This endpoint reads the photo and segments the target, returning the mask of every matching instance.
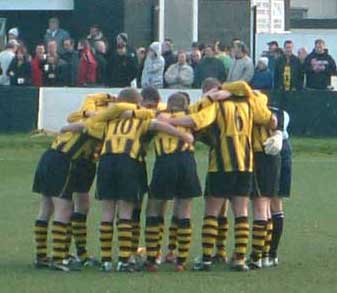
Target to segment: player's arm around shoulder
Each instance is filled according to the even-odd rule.
[[[148,129],[150,131],[157,131],[164,132],[170,135],[178,138],[185,142],[185,143],[192,144],[194,143],[194,138],[192,134],[184,132],[179,130],[175,127],[166,122],[158,120],[159,119],[151,119],[150,122]]]
[[[277,119],[276,117],[268,107],[268,97],[260,92],[254,92],[254,94],[250,97],[249,102],[253,115],[253,122],[258,125],[262,125],[274,129],[277,127]]]

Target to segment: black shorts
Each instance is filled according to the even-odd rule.
[[[286,198],[290,197],[291,192],[292,170],[292,152],[290,142],[288,139],[284,139],[286,140],[283,140],[283,147],[281,153],[281,168],[280,181],[280,185],[278,195],[280,197]]]
[[[71,160],[64,154],[55,150],[49,149],[42,156],[38,164],[35,174],[33,186],[33,192],[42,194],[42,195],[50,197],[62,197],[64,191],[69,179],[71,164]]]
[[[97,181],[96,198],[100,200],[121,200],[135,202],[140,200],[140,195],[142,191],[142,184],[141,179],[142,175],[142,163],[123,154],[108,154],[101,157],[99,162],[97,174]]]
[[[78,159],[72,162],[70,172],[70,177],[62,197],[72,199],[72,193],[85,193],[89,192],[93,183],[95,177],[96,171],[96,164],[89,160],[81,158],[83,159]]]
[[[280,154],[276,155],[277,156],[267,155],[263,152],[254,153],[254,177],[252,197],[260,196],[273,197],[278,195],[280,180],[281,156]]]
[[[202,192],[200,183],[197,172],[196,162],[193,153],[189,152],[181,152],[157,157],[154,166],[152,180],[150,186],[150,199],[167,200],[172,200],[173,198],[182,199],[186,199],[201,196]]]
[[[249,172],[241,172],[235,171],[237,172],[209,172],[207,175],[207,181],[208,189],[205,193],[205,195],[216,197],[225,198],[230,198],[234,196],[247,196],[251,193],[252,187],[252,179],[253,173]]]

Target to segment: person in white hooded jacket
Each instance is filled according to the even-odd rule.
[[[158,42],[153,42],[150,46],[148,52],[145,62],[142,74],[141,80],[141,84],[142,88],[148,87],[150,86],[156,88],[163,88],[163,77],[165,64],[165,60],[161,55],[161,44]]]
[[[193,83],[194,78],[194,74],[193,69],[190,65],[187,64],[186,59],[186,53],[183,51],[179,51],[178,56],[178,62],[174,64],[171,65],[167,70],[165,74],[165,80],[167,84],[168,88],[176,89],[180,89],[191,88]]]

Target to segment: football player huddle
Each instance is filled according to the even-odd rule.
[[[191,266],[194,271],[210,271],[214,263],[228,264],[234,271],[245,271],[278,265],[278,246],[282,236],[284,219],[283,198],[290,196],[291,174],[291,149],[287,132],[289,117],[286,112],[269,106],[267,96],[260,92],[252,90],[248,84],[241,81],[221,84],[215,79],[209,78],[202,84],[203,96],[195,103],[190,103],[189,94],[177,91],[168,98],[167,104],[162,104],[159,92],[153,88],[146,88],[141,91],[129,88],[123,89],[116,98],[106,94],[95,94],[87,96],[81,108],[67,117],[69,124],[63,127],[37,165],[33,187],[33,192],[41,194],[40,207],[34,226],[36,248],[35,267],[65,271],[80,270],[88,266],[99,266],[104,273],[113,271],[114,232],[116,231],[118,252],[116,272],[158,271],[162,261],[174,264],[176,272],[185,271],[192,241],[192,200],[203,195],[205,204],[202,228],[200,255]],[[101,210],[99,228],[100,260],[91,257],[87,250],[87,220],[90,207],[89,192],[96,176],[95,198],[100,202]],[[208,149],[208,169],[203,193],[197,171],[197,163],[194,156],[196,140],[204,143]],[[229,231],[227,211],[230,205],[234,218],[234,253],[229,257],[227,253],[227,243]],[[173,205],[168,237],[167,255],[162,256],[166,213],[170,201]],[[146,156],[150,148],[154,149],[155,159],[150,183],[148,183]],[[49,257],[47,247],[49,227],[52,240],[52,253]],[[73,239],[77,253],[73,256],[69,250]],[[145,248],[140,248],[140,238],[143,233],[145,237]],[[145,230],[141,231],[141,214],[145,217]],[[252,221],[249,221],[250,203],[252,207]],[[251,239],[250,256],[248,254],[250,235]]]

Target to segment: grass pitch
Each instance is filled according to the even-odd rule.
[[[280,250],[281,263],[279,267],[257,272],[241,273],[233,273],[221,266],[216,267],[214,271],[209,273],[200,273],[188,272],[176,274],[171,266],[163,265],[160,273],[153,274],[143,273],[128,275],[116,273],[108,274],[101,273],[96,269],[89,269],[79,273],[67,273],[35,270],[32,265],[34,246],[32,231],[34,219],[38,209],[39,196],[30,193],[35,166],[40,156],[48,145],[50,138],[32,138],[27,135],[0,136],[0,176],[1,180],[0,205],[0,292],[35,292],[137,292],[141,293],[198,292],[208,293],[233,292],[284,292],[337,292],[337,228],[337,196],[336,185],[337,163],[337,139],[294,139],[294,169],[292,198],[286,202],[286,216],[285,231]],[[193,223],[194,228],[191,260],[200,254],[200,234],[203,211],[203,203],[201,199],[195,201]],[[98,241],[99,205],[94,199],[89,222],[89,248],[92,255],[98,256]],[[201,180],[204,180],[207,164],[207,151],[201,146],[196,152]],[[153,159],[150,155],[150,165]]]

